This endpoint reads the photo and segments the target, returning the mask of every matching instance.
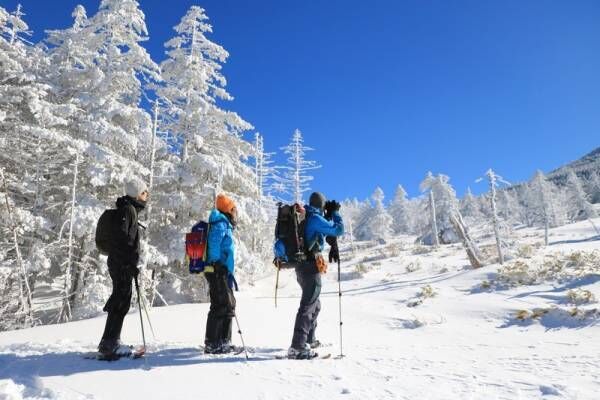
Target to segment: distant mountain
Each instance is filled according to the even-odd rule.
[[[592,178],[600,181],[600,147],[578,159],[556,169],[546,174],[547,179],[558,186],[565,186],[568,169],[572,169],[575,173],[582,181],[584,190],[588,193],[591,203],[600,203],[600,191],[597,185],[591,184]],[[528,182],[520,182],[506,188],[506,190],[521,192],[523,185]]]
[[[548,176],[551,179],[560,178],[564,176],[570,167],[581,179],[587,180],[594,173],[600,173],[600,147],[599,147],[586,155],[549,173]]]

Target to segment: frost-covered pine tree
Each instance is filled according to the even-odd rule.
[[[461,213],[464,218],[468,223],[472,225],[476,225],[482,223],[484,219],[484,216],[480,208],[480,204],[476,197],[472,193],[470,187],[468,187],[464,197],[460,202],[460,207]]]
[[[600,171],[590,171],[586,180],[584,184],[585,189],[589,197],[590,202],[593,204],[600,203]]]
[[[445,243],[458,241],[456,236],[452,235],[453,229],[450,219],[451,215],[458,212],[459,206],[455,191],[449,182],[449,177],[442,174],[434,176],[430,171],[420,185],[420,190],[427,193],[434,201],[435,209],[431,207],[432,203],[428,206],[431,213],[435,210],[435,220],[430,222],[430,230],[434,243],[436,237],[441,237]]]
[[[252,144],[242,139],[242,134],[253,127],[235,113],[221,109],[216,102],[231,100],[232,96],[225,90],[226,80],[220,71],[229,54],[222,47],[206,38],[213,30],[203,9],[193,5],[174,28],[176,35],[165,43],[168,58],[161,63],[163,82],[154,87],[161,103],[159,130],[167,133],[171,145],[169,151],[159,154],[156,164],[156,187],[153,199],[156,217],[155,228],[151,232],[151,243],[155,243],[161,256],[151,262],[158,291],[165,299],[193,301],[206,300],[206,290],[204,281],[188,275],[183,262],[184,246],[182,238],[198,220],[207,218],[209,210],[214,206],[215,192],[224,191],[236,200],[239,213],[239,222],[236,232],[236,262],[239,275],[252,276],[263,269],[263,255],[252,251],[258,241],[256,226],[265,226],[271,240],[272,230],[268,225],[268,216],[260,202],[255,172],[246,160],[255,154]]]
[[[275,153],[271,152],[265,152],[264,143],[264,138],[258,131],[255,135],[254,150],[254,167],[258,191],[261,201],[265,200],[272,202],[276,199],[281,190],[283,184],[283,180],[278,173],[279,167],[275,166],[272,158]]]
[[[398,185],[394,198],[389,206],[388,211],[393,220],[393,230],[396,235],[402,233],[406,234],[412,232],[412,228],[413,226],[409,200],[407,198],[407,194],[402,185]]]
[[[14,293],[27,293],[30,298],[38,280],[48,281],[53,259],[62,262],[59,232],[69,196],[70,164],[75,156],[74,145],[68,135],[67,120],[76,111],[74,106],[61,103],[54,95],[53,88],[45,82],[47,72],[51,67],[50,61],[41,47],[31,46],[25,38],[29,33],[27,25],[22,19],[24,15],[20,6],[11,15],[0,7],[0,110],[0,168],[4,170],[5,198],[6,211],[10,210],[11,217],[0,222],[0,230],[8,229],[12,235],[2,235],[0,242],[0,263],[9,266],[16,261],[22,276],[18,279],[21,290],[15,290],[14,268],[6,275],[0,272],[0,292],[6,292],[0,304],[0,313],[6,313],[9,317],[1,320],[7,324],[19,320],[23,323],[22,315],[14,311],[15,301],[11,300]],[[23,308],[23,301],[19,301],[21,310],[26,311],[31,322],[30,304]]]
[[[303,199],[303,194],[311,190],[309,184],[314,178],[307,172],[322,167],[315,162],[305,158],[307,152],[315,149],[305,146],[302,134],[300,130],[296,129],[292,137],[290,144],[281,148],[288,157],[283,178],[284,178],[286,191],[293,202],[298,203],[302,203]]]
[[[588,200],[588,196],[584,191],[580,180],[575,173],[570,167],[567,172],[567,176],[565,190],[566,199],[565,204],[567,208],[567,217],[570,222],[572,222],[594,218],[598,216],[592,204]]]
[[[134,176],[148,181],[148,165],[151,157],[150,146],[153,136],[151,114],[141,106],[145,86],[149,81],[160,81],[159,69],[141,44],[148,39],[143,13],[135,0],[103,0],[96,14],[88,19],[84,7],[78,6],[73,13],[74,23],[69,29],[48,31],[49,54],[54,68],[48,74],[48,79],[62,103],[75,105],[77,112],[67,120],[72,143],[77,143],[81,158],[78,169],[80,183],[77,187],[73,237],[70,241],[78,244],[72,270],[64,279],[71,280],[72,311],[77,318],[93,315],[100,310],[108,294],[110,283],[103,265],[105,261],[96,252],[93,238],[96,221],[104,209],[114,206],[115,199],[123,193],[123,183]],[[144,239],[142,261],[151,250]],[[142,273],[142,284],[147,280]]]
[[[492,214],[492,225],[496,242],[496,247],[498,254],[498,262],[503,265],[504,261],[503,240],[501,236],[501,222],[498,215],[497,198],[497,189],[501,183],[509,184],[502,177],[498,175],[490,168],[485,174],[488,180],[490,192],[489,193],[491,216]]]
[[[384,241],[390,237],[393,233],[393,219],[386,210],[384,204],[384,193],[382,189],[377,187],[371,197],[372,203],[371,207],[367,208],[361,217],[361,220],[354,231],[358,239],[363,240],[371,240]]]
[[[498,209],[498,214],[501,219],[512,225],[525,223],[525,219],[523,216],[523,210],[518,200],[516,191],[509,188],[505,188],[497,191],[497,195],[498,199],[497,203]]]
[[[528,210],[531,214],[533,222],[544,225],[544,234],[545,244],[548,245],[548,231],[550,227],[559,226],[561,221],[560,216],[559,209],[554,200],[556,193],[556,189],[553,184],[548,181],[542,171],[538,170],[528,185],[530,190],[528,191],[527,205]]]

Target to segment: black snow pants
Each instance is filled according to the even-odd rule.
[[[302,295],[299,308],[296,317],[292,342],[292,347],[296,349],[304,349],[306,343],[311,343],[315,341],[315,333],[317,325],[317,318],[321,308],[321,304],[319,298],[321,291],[321,276],[314,261],[309,261],[296,268],[297,280],[302,290]]]
[[[233,291],[228,284],[228,271],[226,267],[219,265],[215,265],[215,271],[212,273],[204,273],[209,285],[210,307],[206,324],[205,345],[217,346],[223,343],[231,341],[232,331],[232,319],[235,315],[236,300]]]
[[[109,257],[108,262],[109,273],[112,281],[112,292],[102,311],[108,312],[105,328],[102,339],[105,341],[115,342],[119,340],[123,324],[124,317],[128,312],[130,308],[132,295],[132,282],[133,276],[127,271],[127,267],[123,265],[113,258]]]

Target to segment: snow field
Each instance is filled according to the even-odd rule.
[[[197,348],[202,344],[208,304],[192,304],[155,308],[151,312],[156,341],[147,327],[149,354],[144,360],[122,360],[110,363],[82,359],[80,353],[94,349],[103,328],[104,317],[57,325],[0,333],[0,399],[42,398],[51,399],[114,399],[119,398],[164,399],[216,398],[279,399],[596,399],[600,389],[600,347],[597,317],[583,321],[563,315],[523,323],[514,317],[517,310],[559,306],[570,288],[586,289],[600,298],[600,284],[595,273],[583,279],[561,283],[547,282],[531,286],[521,285],[505,289],[476,290],[482,281],[496,278],[499,266],[495,264],[476,270],[470,268],[464,252],[459,246],[445,246],[422,254],[414,249],[410,237],[401,237],[393,246],[358,244],[363,248],[353,258],[348,246],[342,248],[344,358],[306,361],[276,360],[275,355],[285,353],[290,342],[299,293],[293,271],[281,271],[278,307],[274,307],[274,274],[238,293],[238,315],[246,345],[256,348],[247,362],[243,355],[212,357],[202,356]],[[332,345],[320,349],[321,353],[339,354],[337,266],[332,265],[323,280],[322,307],[317,335],[321,341]],[[592,226],[582,222],[551,230],[550,247],[535,250],[534,257],[557,252],[593,251],[600,248],[600,242],[585,240],[593,236]],[[136,344],[141,341],[137,310],[132,310],[125,323],[123,340]],[[534,243],[544,236],[538,229],[517,231],[524,243]],[[418,296],[427,285],[434,292],[433,296]],[[412,307],[407,305],[417,297],[423,302]],[[240,345],[239,336],[234,333],[234,342]]]

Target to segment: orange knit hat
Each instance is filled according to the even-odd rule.
[[[233,200],[223,194],[219,194],[216,199],[216,206],[218,210],[224,213],[227,213],[231,214],[233,209],[234,207],[235,209],[235,204]]]

